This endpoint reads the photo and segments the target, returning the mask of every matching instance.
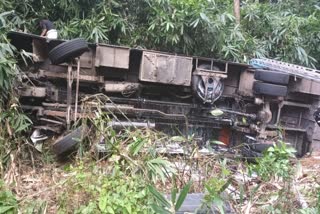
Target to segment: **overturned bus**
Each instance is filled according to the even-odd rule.
[[[120,115],[119,109],[133,122],[129,124],[124,120],[122,124],[155,128],[171,135],[179,133],[192,134],[202,142],[212,139],[218,140],[229,146],[241,143],[253,143],[255,149],[265,148],[280,137],[284,141],[294,146],[300,156],[319,145],[320,137],[313,115],[319,105],[320,77],[316,70],[266,59],[253,59],[250,65],[194,56],[186,56],[156,51],[103,44],[91,44],[82,39],[66,40],[49,40],[35,35],[18,32],[9,32],[8,37],[17,49],[32,53],[32,58],[27,64],[21,63],[20,67],[24,75],[19,91],[22,107],[33,119],[36,129],[50,130],[57,134],[62,134],[83,113],[79,107],[83,97],[99,93],[104,93],[117,108],[109,106],[108,110]],[[56,153],[63,153],[75,141],[70,137],[56,142]],[[214,114],[218,110],[224,114]],[[119,125],[116,120],[112,125]]]

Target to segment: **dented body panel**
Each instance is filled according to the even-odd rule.
[[[192,58],[190,57],[171,55],[164,53],[155,52],[147,51],[143,51],[143,52],[139,75],[139,79],[142,81],[175,85],[190,86],[191,82],[192,62]]]

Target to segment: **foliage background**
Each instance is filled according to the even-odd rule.
[[[308,66],[320,68],[319,58],[320,22],[320,6],[317,0],[249,0],[241,2],[241,23],[237,26],[233,13],[233,0],[24,0],[1,0],[0,5],[0,157],[0,177],[4,177],[5,172],[8,167],[7,175],[14,174],[18,175],[15,163],[24,139],[17,135],[27,130],[31,123],[19,110],[18,102],[14,95],[14,87],[16,78],[20,71],[16,63],[16,54],[26,54],[16,52],[7,39],[5,34],[9,30],[17,30],[40,34],[38,24],[41,19],[48,18],[54,22],[62,39],[68,39],[79,37],[83,37],[92,42],[103,42],[134,47],[140,46],[151,49],[181,53],[191,55],[198,55],[240,62],[246,62],[253,57],[267,57]],[[97,183],[108,185],[112,182],[117,185],[125,180],[107,180],[103,177],[90,172],[89,174],[78,170],[66,183],[70,187],[85,185],[84,197],[88,200],[94,199],[97,201],[85,203],[86,207],[79,207],[84,211],[106,208],[106,201],[116,204],[123,201],[116,199],[113,195],[109,196],[98,186],[84,184],[82,179],[86,176],[91,176]],[[253,168],[260,175],[273,173],[279,177],[284,177],[283,165],[288,165],[287,157],[283,158],[278,168],[273,166],[274,156],[269,155]],[[141,171],[150,176],[161,175],[161,167],[167,163],[151,156],[143,162],[134,159],[135,154],[126,159],[131,161],[133,166],[144,166]],[[291,205],[292,200],[288,201],[287,187],[274,190],[273,195],[280,195],[276,201],[279,207],[272,208],[273,213],[286,213],[281,211],[292,211],[292,206],[287,207],[283,205]],[[13,195],[5,189],[0,180],[0,203],[0,209],[4,207],[14,213],[17,208],[17,202]],[[140,181],[130,185],[125,195],[143,195],[138,201],[146,200]],[[269,200],[262,203],[268,205],[271,195],[263,189],[266,185],[262,183],[260,192],[256,198]],[[220,180],[210,180],[210,184],[225,185],[219,181],[229,182],[224,174]],[[256,186],[251,192],[249,188],[245,194],[249,196],[248,205],[257,191]],[[131,148],[141,148],[141,141],[137,140]],[[211,191],[210,200],[217,200],[216,191]],[[80,195],[76,190],[67,192],[71,195],[70,200],[74,201],[73,193]],[[305,192],[319,191],[313,185]],[[14,183],[11,176],[7,176],[8,183]],[[313,198],[310,204],[318,204]],[[116,151],[131,151],[118,148]],[[37,194],[43,193],[42,187]],[[99,194],[87,197],[91,193]],[[271,178],[270,185],[275,182]],[[48,180],[53,181],[51,175]],[[65,197],[60,201],[66,201]],[[246,189],[241,187],[240,191]],[[313,212],[318,213],[318,209]],[[268,169],[272,166],[273,170]]]
[[[91,41],[132,46],[141,46],[147,48],[182,53],[192,55],[198,55],[242,62],[246,62],[253,57],[262,57],[275,58],[289,62],[315,67],[319,67],[319,56],[320,24],[319,20],[320,14],[318,0],[291,0],[263,1],[253,0],[241,1],[241,24],[237,26],[233,14],[233,0],[226,0],[107,0],[29,0],[25,1],[15,0],[5,0],[0,3],[1,12],[8,11],[14,11],[10,16],[11,29],[19,29],[26,32],[39,33],[38,23],[40,19],[47,17],[55,23],[61,38],[68,39],[76,37],[84,37]]]

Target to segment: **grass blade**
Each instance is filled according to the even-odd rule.
[[[161,205],[168,208],[170,207],[170,203],[166,200],[164,196],[156,190],[153,186],[149,185],[148,188],[150,192]]]
[[[189,184],[186,184],[180,193],[176,203],[175,206],[175,211],[178,211],[179,210],[187,195],[190,189],[191,185],[191,181],[189,182],[187,183]]]

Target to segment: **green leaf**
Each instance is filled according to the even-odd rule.
[[[154,22],[153,25],[152,23],[148,29],[148,31],[150,31],[154,30],[156,24]]]
[[[207,15],[201,12],[200,15],[201,19],[209,23],[210,21],[210,19],[206,16]]]
[[[177,203],[175,205],[175,211],[178,211],[182,205],[190,189],[192,182],[190,181],[189,180],[188,184],[186,184],[180,193],[178,199],[177,198]]]
[[[107,206],[107,197],[103,196],[100,196],[99,201],[99,205],[98,203],[99,208],[101,211],[105,211]]]
[[[216,116],[220,116],[224,114],[225,113],[221,110],[219,109],[215,109],[210,112],[211,114],[211,115],[218,117]]]
[[[200,20],[198,17],[197,19],[192,22],[191,22],[190,26],[193,26],[191,27],[196,28]]]
[[[167,22],[166,25],[166,31],[168,31],[170,26],[169,22]]]
[[[175,204],[176,200],[177,188],[174,187],[171,192],[171,200],[172,204]]]
[[[153,186],[149,185],[148,184],[148,188],[150,192],[161,205],[168,208],[170,207],[170,204],[164,196],[156,190]]]
[[[151,204],[151,206],[154,212],[158,214],[171,214],[169,211],[164,208],[159,206],[155,204]]]
[[[106,208],[107,213],[114,214],[115,214],[115,213],[112,207],[109,206],[107,207]]]
[[[276,151],[274,150],[276,149],[272,146],[273,147],[269,147],[267,150],[267,151],[272,152]]]
[[[132,208],[130,204],[126,204],[128,205],[125,205],[126,209],[127,209],[128,213],[132,213]]]
[[[219,194],[226,190],[231,183],[231,179],[228,179],[226,183],[224,184],[223,185],[219,190],[218,193]]]
[[[295,148],[291,147],[287,147],[286,150],[287,153],[292,153],[290,154],[295,153],[297,152]]]
[[[213,144],[220,145],[225,145],[223,142],[219,141],[209,141]]]
[[[12,211],[12,213],[15,207],[13,206],[0,206],[0,214],[4,214],[10,212],[8,211]]]
[[[133,141],[135,142],[131,144],[129,148],[131,154],[135,156],[136,155],[138,154],[145,143],[146,141],[144,139],[140,138],[137,138]]]

